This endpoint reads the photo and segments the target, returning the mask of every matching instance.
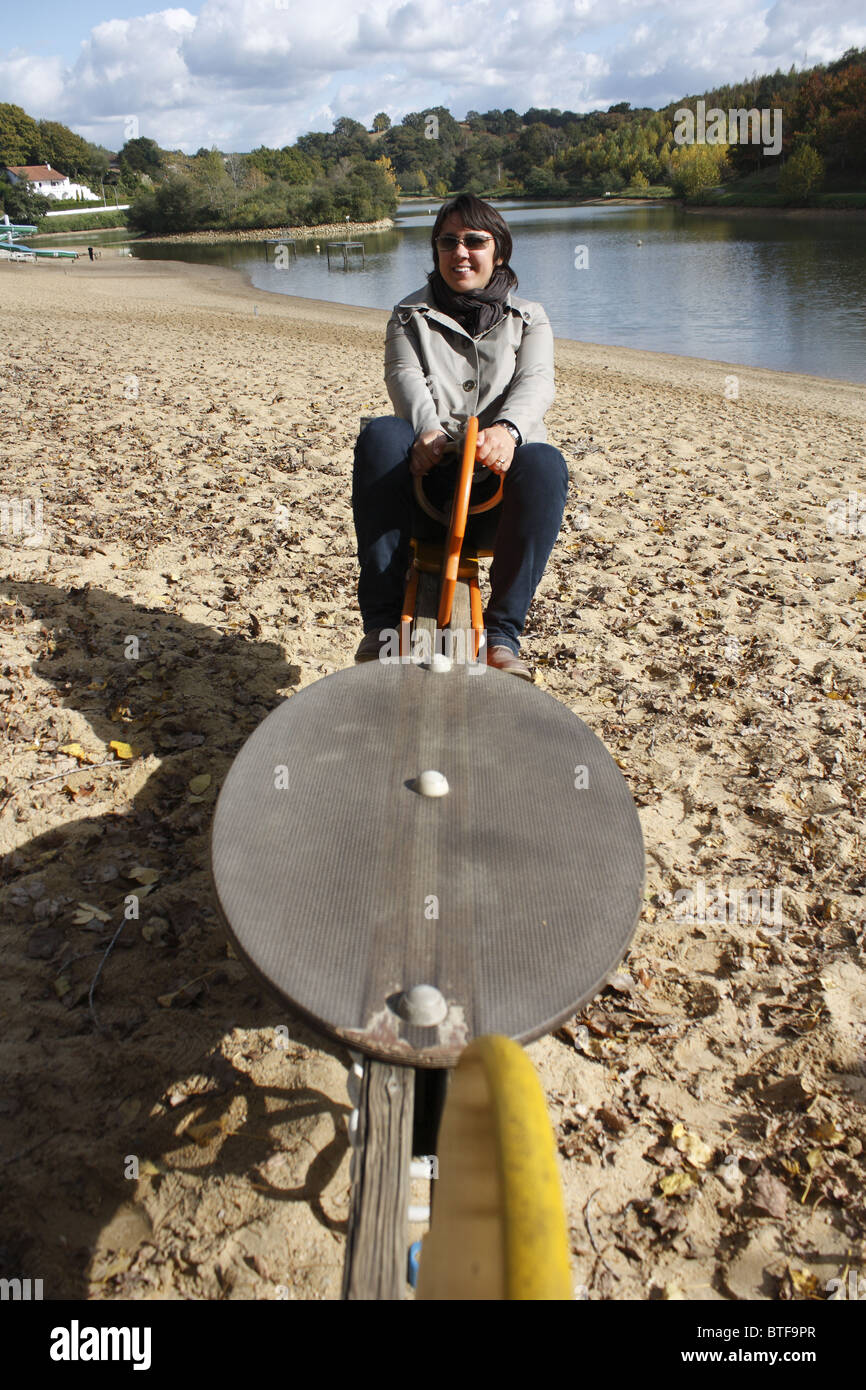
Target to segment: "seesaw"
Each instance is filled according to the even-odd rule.
[[[569,1263],[553,1140],[541,1088],[520,1046],[556,1028],[600,991],[626,951],[640,912],[645,867],[637,810],[621,772],[597,736],[551,695],[479,661],[478,557],[489,552],[499,487],[477,504],[487,527],[488,550],[467,539],[478,423],[469,421],[449,517],[417,487],[416,533],[399,643],[386,659],[338,672],[291,696],[261,723],[233,761],[217,803],[212,831],[212,877],[218,905],[234,948],[269,993],[354,1053],[358,1096],[344,1298],[407,1297],[408,1198],[412,1154],[436,1155],[439,1178],[433,1184],[431,1231],[423,1240],[417,1296],[434,1298],[571,1298]],[[423,773],[436,773],[447,783],[447,792],[425,796]],[[438,549],[429,541],[431,523],[440,528]]]

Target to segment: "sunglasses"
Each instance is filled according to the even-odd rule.
[[[458,245],[463,244],[467,250],[482,250],[490,240],[495,240],[491,235],[471,232],[459,237],[452,235],[441,235],[434,240],[439,252],[448,253],[455,251]]]

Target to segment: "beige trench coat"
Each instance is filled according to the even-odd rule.
[[[470,416],[477,415],[482,429],[503,417],[517,426],[524,443],[547,441],[543,417],[554,400],[553,337],[549,321],[542,305],[508,294],[503,317],[489,330],[474,340],[454,319],[435,308],[429,288],[425,287],[396,304],[387,328],[385,354],[385,383],[397,416],[412,423],[416,436],[428,430],[441,429],[453,439],[462,433]]]

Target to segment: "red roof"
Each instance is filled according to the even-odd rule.
[[[67,176],[63,175],[46,164],[31,166],[7,166],[10,172],[21,178],[25,178],[32,181],[47,181],[52,182],[65,180]]]

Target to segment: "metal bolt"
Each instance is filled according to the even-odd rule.
[[[397,1011],[403,1019],[413,1025],[424,1027],[434,1026],[444,1021],[448,1012],[448,1005],[442,993],[435,986],[423,984],[412,987],[402,995]]]

